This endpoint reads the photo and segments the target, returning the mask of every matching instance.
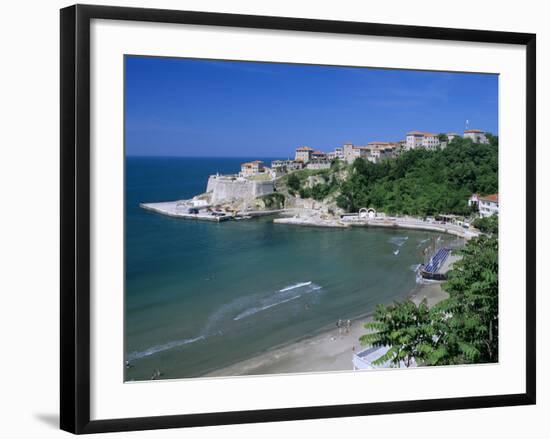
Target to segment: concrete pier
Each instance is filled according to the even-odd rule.
[[[233,216],[227,214],[223,215],[215,215],[203,209],[199,210],[197,214],[188,213],[186,208],[179,206],[177,201],[172,201],[170,202],[148,203],[140,203],[140,207],[147,210],[157,213],[176,218],[219,222],[226,221],[233,218]]]
[[[194,206],[186,206],[180,201],[168,201],[170,202],[146,203],[140,203],[140,207],[146,210],[175,218],[206,221],[219,222],[238,219],[247,219],[264,216],[287,213],[284,209],[274,210],[246,211],[236,212],[219,212],[207,210],[205,207],[196,208],[199,213],[189,213],[188,209]]]

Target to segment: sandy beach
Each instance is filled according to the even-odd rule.
[[[365,333],[364,324],[372,319],[369,315],[352,321],[350,332],[340,332],[337,327],[326,330],[317,335],[274,349],[252,358],[212,372],[205,376],[230,376],[255,375],[281,373],[298,373],[328,371],[343,371],[352,369],[352,355],[354,351],[358,351],[363,348],[359,341],[359,337]],[[430,307],[448,297],[447,293],[442,290],[440,283],[417,285],[408,297],[417,304],[426,298]]]

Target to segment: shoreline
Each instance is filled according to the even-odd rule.
[[[148,211],[169,217],[187,220],[199,220],[213,222],[220,222],[237,219],[248,219],[265,216],[280,216],[272,220],[274,224],[308,227],[345,229],[352,227],[371,227],[416,230],[443,233],[462,238],[467,240],[479,236],[480,232],[475,229],[466,229],[455,224],[431,222],[424,221],[420,218],[410,217],[388,217],[368,218],[352,220],[332,217],[322,218],[317,211],[305,210],[310,212],[304,215],[304,209],[288,208],[265,210],[247,211],[219,216],[213,216],[205,211],[196,213],[186,213],[178,211],[178,201],[168,201],[170,202],[139,203],[139,207]]]
[[[273,374],[348,371],[353,370],[352,355],[364,348],[359,341],[359,337],[365,333],[364,324],[372,320],[373,311],[352,320],[351,329],[347,334],[344,330],[341,335],[336,327],[321,329],[319,332],[268,350],[253,357],[202,375],[202,377],[216,377]],[[448,297],[448,293],[443,290],[440,282],[416,285],[403,299],[409,299],[418,305],[425,297],[428,301],[428,306],[431,307]]]
[[[442,224],[431,222],[426,222],[420,219],[407,217],[365,219],[354,221],[338,219],[323,219],[314,215],[308,216],[299,216],[283,218],[277,218],[272,221],[276,224],[309,227],[343,228],[358,227],[371,227],[416,230],[443,233],[462,238],[468,240],[479,235],[479,231],[466,229],[454,224]]]

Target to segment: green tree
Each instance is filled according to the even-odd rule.
[[[368,344],[377,347],[388,346],[389,350],[382,356],[373,362],[377,366],[389,361],[398,367],[402,361],[407,368],[412,365],[412,360],[421,361],[434,350],[434,329],[429,309],[425,300],[418,306],[413,302],[409,300],[401,303],[397,302],[391,305],[379,305],[376,309],[373,321],[365,324],[365,328],[372,331],[360,337],[362,345]]]
[[[486,133],[486,136],[489,141],[490,144],[494,146],[498,146],[498,136],[496,136],[490,133]]]
[[[340,197],[337,197],[338,206],[349,211],[355,211],[361,207],[371,206],[379,210],[392,214],[406,214],[422,216],[450,213],[465,215],[471,214],[466,201],[472,193],[490,193],[498,191],[498,144],[474,144],[470,139],[456,138],[444,150],[428,151],[422,148],[403,152],[400,156],[374,164],[363,159],[356,159],[349,169],[347,180],[339,183]]]
[[[498,234],[498,215],[493,215],[488,217],[478,218],[473,222],[473,225],[482,232],[488,234]]]
[[[445,336],[443,340],[449,355],[455,363],[485,363],[498,361],[498,233],[490,236],[483,236],[470,240],[462,251],[463,259],[455,263],[447,281],[444,285],[445,290],[450,294],[449,298],[434,307],[434,311],[449,316],[446,320]]]
[[[498,362],[498,232],[491,235],[471,239],[462,250],[462,259],[454,264],[447,282],[442,286],[449,294],[449,298],[428,309],[425,301],[417,307],[412,302],[396,303],[390,306],[378,305],[372,322],[364,326],[371,331],[360,338],[361,343],[376,346],[390,346],[388,352],[373,363],[382,364],[388,361],[398,365],[401,360],[408,365],[413,357],[419,364],[434,365]]]
[[[300,188],[301,183],[299,177],[295,174],[297,173],[291,173],[288,178],[287,183],[288,187],[294,191],[298,191]]]

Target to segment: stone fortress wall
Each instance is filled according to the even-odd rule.
[[[243,178],[228,176],[211,175],[209,178],[207,186],[207,193],[211,193],[211,204],[216,204],[236,200],[251,201],[260,196],[270,194],[274,192],[274,183],[272,180],[268,181],[260,181],[250,180]]]

